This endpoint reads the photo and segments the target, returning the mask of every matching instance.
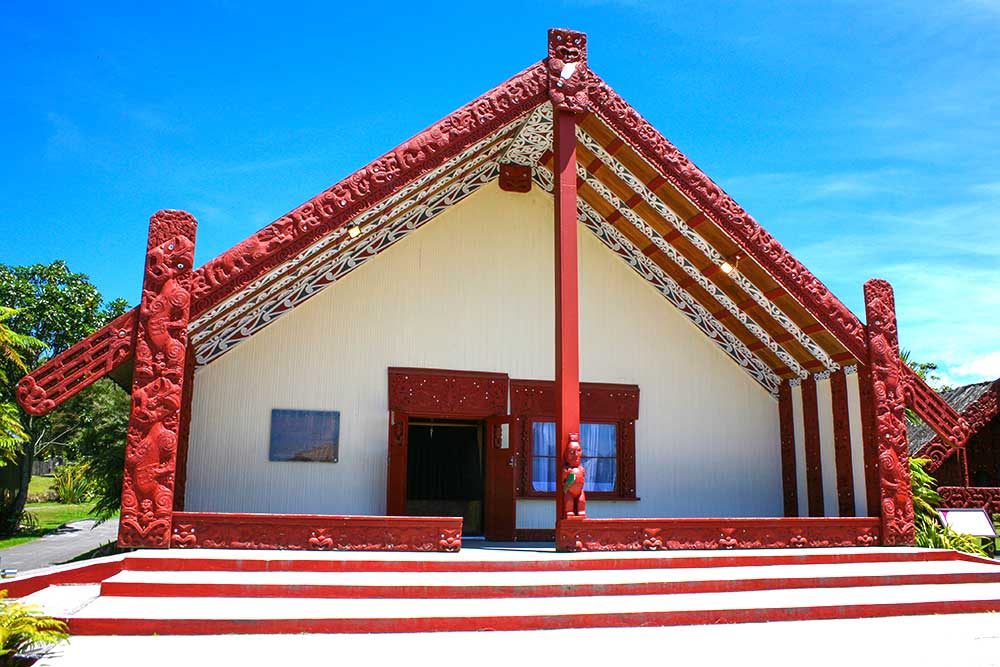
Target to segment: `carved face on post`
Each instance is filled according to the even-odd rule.
[[[582,459],[582,449],[579,442],[577,434],[570,434],[570,441],[565,449],[564,460],[568,467],[575,468],[580,466]]]

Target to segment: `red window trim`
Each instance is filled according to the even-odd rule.
[[[588,499],[637,500],[635,480],[635,422],[638,418],[639,389],[637,385],[603,383],[581,383],[581,421],[595,423],[616,423],[618,468],[616,480],[618,490],[611,492],[587,491]],[[552,381],[510,379],[510,413],[517,418],[518,437],[514,444],[518,447],[517,496],[527,498],[554,498],[554,492],[534,491],[531,482],[532,458],[532,423],[538,421],[554,421],[556,412],[555,387]]]

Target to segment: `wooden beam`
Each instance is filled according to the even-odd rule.
[[[801,381],[801,392],[802,396],[807,480],[808,512],[810,517],[821,517],[825,516],[820,439],[820,430],[816,382],[815,377],[811,376]]]

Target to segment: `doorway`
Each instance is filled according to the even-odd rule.
[[[478,536],[483,534],[485,469],[483,451],[484,421],[453,419],[438,419],[410,417],[407,426],[406,514],[412,516],[463,516],[463,535]]]

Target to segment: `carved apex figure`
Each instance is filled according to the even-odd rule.
[[[578,434],[572,433],[569,437],[569,442],[565,448],[563,466],[560,476],[560,483],[564,498],[564,517],[569,518],[586,516],[585,509],[586,502],[584,489],[585,477],[585,470],[582,464],[582,451]]]
[[[556,110],[577,113],[585,112],[589,106],[588,86],[590,77],[587,62],[587,39],[584,33],[563,29],[550,29],[548,33],[548,57],[547,64],[549,75],[549,97]]]

